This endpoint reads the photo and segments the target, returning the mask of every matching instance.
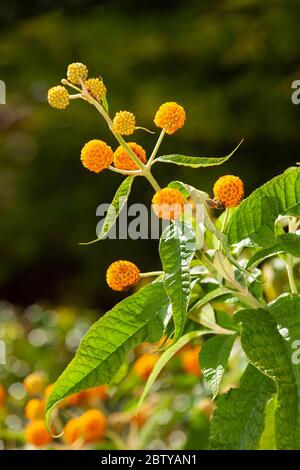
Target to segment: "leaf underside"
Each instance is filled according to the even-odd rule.
[[[156,158],[155,162],[171,163],[177,165],[186,166],[194,168],[207,167],[220,165],[224,163],[229,160],[239,147],[243,141],[243,139],[230,154],[224,157],[200,157],[186,156],[178,154],[164,155]]]
[[[114,225],[122,209],[126,203],[128,199],[131,189],[134,178],[133,176],[128,176],[122,183],[116,192],[114,197],[109,207],[105,218],[98,238],[89,242],[79,243],[82,245],[88,245],[104,239],[108,234],[111,229]]]

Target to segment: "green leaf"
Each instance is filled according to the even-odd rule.
[[[252,366],[249,365],[243,375],[238,389],[231,389],[226,394],[219,396],[216,402],[217,406],[211,425],[210,444],[211,449],[216,450],[253,450],[257,448],[261,436],[264,429],[265,413],[265,408],[267,402],[274,392],[274,385],[271,380]]]
[[[233,214],[227,226],[226,231],[229,243],[234,244],[239,242],[244,239],[249,238],[258,245],[262,247],[270,247],[276,243],[274,224],[279,215],[283,215],[300,216],[300,168],[295,168],[271,180],[256,190],[246,199],[241,204]]]
[[[126,203],[128,199],[131,189],[134,178],[133,176],[128,176],[122,183],[115,194],[114,198],[109,207],[101,229],[101,231],[97,239],[93,240],[94,241],[80,243],[80,245],[88,245],[96,242],[105,238],[115,223],[122,209]]]
[[[240,325],[236,323],[232,315],[222,310],[215,310],[215,316],[217,325],[221,326],[223,328],[240,332]]]
[[[198,300],[197,301],[191,308],[189,312],[192,315],[197,314],[198,311],[206,304],[217,298],[226,294],[232,294],[232,291],[224,287],[218,287],[207,294],[203,297]]]
[[[243,141],[243,139],[232,152],[228,155],[224,157],[197,157],[187,156],[176,154],[166,155],[156,158],[155,162],[173,163],[173,164],[195,168],[203,167],[207,167],[220,165],[224,163],[231,158],[231,157],[236,151],[239,147]]]
[[[173,342],[177,341],[182,333],[186,319],[189,300],[191,292],[191,281],[189,272],[191,262],[194,256],[196,245],[195,234],[191,224],[189,222],[176,221],[165,228],[160,240],[159,251],[162,262],[164,272],[164,276],[163,280],[166,292],[171,302],[172,307],[172,311],[175,329]]]
[[[266,406],[265,415],[265,427],[259,443],[259,450],[276,450],[275,429],[275,420],[276,398],[275,394],[269,401]]]
[[[186,185],[183,183],[179,181],[173,181],[168,184],[169,189],[170,188],[171,188],[179,190],[185,198],[188,198],[190,195],[189,191],[186,189]]]
[[[289,233],[282,235],[277,238],[278,242],[270,248],[265,248],[258,251],[251,257],[247,264],[247,268],[254,267],[258,265],[268,258],[285,252],[289,253],[296,257],[300,258],[300,236],[296,234],[292,233]]]
[[[156,363],[146,383],[142,394],[139,401],[138,406],[139,407],[141,406],[158,376],[162,370],[172,357],[184,346],[192,340],[197,337],[201,336],[212,333],[208,330],[202,330],[200,331],[193,331],[186,334],[179,339],[176,343],[171,346],[161,355],[159,359]]]
[[[200,360],[200,367],[206,380],[208,381],[213,394],[213,399],[215,399],[218,394],[220,384],[227,365],[228,361],[236,336],[234,335],[218,335],[211,338],[204,342],[199,356]]]
[[[277,388],[277,406],[275,416],[276,441],[278,449],[300,449],[300,362],[298,358],[300,330],[300,296],[285,294],[264,309],[240,311],[235,316],[236,320],[242,323],[241,334],[241,342],[244,350],[250,362],[262,372],[275,381]]]
[[[145,341],[156,342],[163,336],[164,324],[168,318],[169,301],[161,281],[148,285],[119,303],[96,322],[92,326],[82,340],[74,358],[56,382],[47,404],[47,423],[49,420],[51,409],[62,399],[79,391],[99,385],[109,383],[121,367],[126,358],[127,353],[138,344]]]
[[[294,233],[287,233],[278,237],[279,240],[281,245],[285,252],[289,253],[295,257],[296,257],[300,258],[300,235],[298,235]]]
[[[102,103],[103,107],[108,114],[109,112],[109,107],[107,99],[107,95],[105,94],[102,99]]]

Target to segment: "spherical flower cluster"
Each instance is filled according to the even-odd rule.
[[[107,168],[113,162],[114,156],[112,149],[106,143],[100,140],[94,139],[85,144],[81,151],[81,160],[84,166],[89,170],[93,172],[98,173]]]
[[[34,372],[30,374],[24,379],[23,384],[28,395],[36,395],[40,393],[44,390],[45,386],[45,379],[44,375],[40,372]]]
[[[44,400],[38,399],[32,399],[27,402],[27,403],[25,407],[25,415],[27,419],[32,421],[45,418],[44,417],[45,411],[45,404]]]
[[[173,220],[178,219],[181,215],[183,211],[185,203],[185,200],[183,196],[180,191],[174,188],[164,188],[157,192],[152,199],[153,209],[156,215],[160,218],[169,220]]]
[[[147,380],[147,379],[150,375],[159,357],[152,354],[146,353],[138,358],[135,363],[133,367],[133,369],[137,376],[143,380]]]
[[[6,393],[4,388],[3,385],[0,384],[0,406],[4,405],[6,397]]]
[[[25,429],[25,440],[29,443],[34,445],[38,447],[41,447],[51,443],[52,442],[52,438],[50,434],[48,433],[44,420],[40,419],[39,420],[31,421],[33,422],[29,423]]]
[[[64,439],[67,444],[72,444],[82,437],[82,428],[80,416],[76,418],[70,419],[67,423],[64,428]]]
[[[44,393],[44,398],[45,402],[47,402],[54,387],[54,384],[50,384],[45,388]]]
[[[118,291],[123,291],[135,285],[139,281],[140,277],[140,271],[138,267],[133,263],[128,261],[121,260],[115,262],[111,264],[107,270],[106,277],[107,283],[113,290]]]
[[[182,365],[185,371],[192,375],[199,376],[201,376],[201,371],[199,363],[199,355],[201,348],[199,347],[194,347],[186,350],[182,352],[181,357]]]
[[[92,97],[93,97],[99,101],[103,99],[106,94],[106,88],[102,80],[98,78],[91,78],[85,81],[85,86]]]
[[[134,133],[136,123],[136,119],[133,113],[126,111],[119,111],[121,112],[117,112],[113,120],[113,131],[118,133],[122,135],[130,135]]]
[[[184,108],[175,102],[167,102],[162,104],[155,115],[154,122],[156,126],[165,129],[167,134],[172,134],[178,130],[178,129],[182,128],[185,122],[186,118],[186,114]]]
[[[64,429],[64,436],[65,440],[68,444],[72,444],[80,438],[86,443],[98,441],[102,439],[104,435],[106,428],[106,417],[100,410],[96,409],[92,409],[85,412],[79,417],[71,419],[66,425]]]
[[[80,79],[84,80],[83,81],[87,78],[88,74],[88,70],[86,66],[87,65],[81,64],[83,63],[75,62],[77,63],[72,63],[68,66],[67,71],[67,77],[69,81],[70,82],[75,85],[80,84]]]
[[[139,168],[135,162],[134,162],[130,156],[122,146],[119,146],[114,153],[114,164],[116,168],[124,170],[138,170]],[[147,160],[145,150],[139,145],[133,142],[129,142],[128,145],[138,158],[141,162],[145,164]]]
[[[48,102],[53,108],[60,109],[66,109],[69,104],[69,95],[67,89],[63,86],[59,85],[54,87],[53,87],[48,90]]]
[[[84,439],[89,442],[102,439],[105,432],[106,426],[106,418],[104,414],[100,410],[96,409],[92,409],[85,412],[82,417],[82,428]]]
[[[231,175],[226,175],[221,177],[215,182],[213,190],[215,198],[223,203],[226,208],[231,208],[235,207],[240,204],[244,196],[244,186],[243,182],[239,177]]]

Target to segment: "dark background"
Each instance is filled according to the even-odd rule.
[[[58,111],[48,106],[46,99],[48,88],[59,83],[69,62],[80,61],[88,65],[90,76],[101,75],[106,84],[112,114],[121,109],[128,109],[136,114],[139,124],[152,129],[155,111],[162,102],[176,100],[187,110],[187,122],[183,129],[163,142],[161,153],[180,153],[197,156],[221,156],[229,153],[244,136],[245,142],[234,157],[222,167],[195,170],[166,165],[155,168],[155,173],[162,186],[172,179],[181,179],[211,193],[214,180],[224,173],[237,174],[245,180],[247,193],[299,160],[300,126],[300,108],[291,103],[291,82],[300,78],[300,1],[223,0],[150,1],[38,1],[24,2],[12,0],[0,3],[0,78],[7,83],[7,105],[0,105],[0,208],[0,298],[25,306],[36,301],[57,304],[70,304],[103,310],[117,302],[122,296],[109,290],[105,283],[105,271],[108,264],[118,258],[132,259],[145,271],[160,268],[156,241],[107,240],[87,247],[78,246],[78,242],[95,239],[96,207],[102,202],[109,202],[122,180],[121,176],[106,172],[99,175],[89,173],[82,167],[79,157],[82,145],[93,137],[103,139],[115,148],[115,143],[96,111],[85,103],[76,101],[65,111]],[[145,180],[139,179],[134,186],[130,201],[151,201],[152,190]],[[139,132],[132,137],[150,152],[155,140],[154,136]]]

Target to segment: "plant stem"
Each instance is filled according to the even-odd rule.
[[[159,276],[163,274],[165,272],[161,271],[151,271],[153,272],[140,273],[140,277],[143,278]]]
[[[133,170],[135,171],[127,170],[121,170],[110,165],[108,168],[110,170],[117,173],[127,176],[138,176],[142,174],[141,170]]]
[[[76,99],[81,98],[81,93],[76,93],[78,94],[69,95],[69,99]]]
[[[160,190],[160,187],[155,179],[151,173],[150,169],[140,160],[120,134],[113,130],[113,123],[110,117],[98,101],[91,96],[86,89],[82,80],[81,79],[82,93],[82,97],[92,104],[99,112],[103,117],[107,123],[109,128],[113,134],[120,144],[136,164],[141,170],[141,175],[145,176],[156,192]]]
[[[264,306],[249,292],[246,294],[242,292],[237,292],[234,294],[250,307],[256,309],[260,308],[264,308]]]
[[[287,273],[291,291],[292,294],[298,294],[298,291],[294,275],[293,268],[293,256],[289,254],[288,253],[287,258],[286,265]],[[298,225],[298,221],[297,218],[293,217],[289,219],[289,233],[295,233],[297,229]]]
[[[165,135],[165,129],[162,129],[152,153],[149,159],[147,166],[150,168],[156,155],[163,139]]]
[[[287,273],[291,291],[292,294],[297,294],[298,292],[297,286],[296,284],[294,275],[293,270],[293,257],[290,255],[288,255],[288,260],[286,261],[286,265]]]
[[[200,251],[201,250],[196,250],[195,255],[196,253],[196,256],[207,269],[211,274],[217,274],[217,272],[214,265],[206,255],[205,253]]]
[[[228,208],[226,208],[224,213],[224,217],[222,223],[221,232],[224,233],[228,222],[230,213]],[[219,240],[218,243],[217,249],[220,249],[221,247],[221,240]]]
[[[189,314],[188,317],[191,320],[201,325],[210,329],[212,333],[219,334],[231,335],[236,333],[235,331],[223,328],[216,324],[210,322],[202,321],[201,320],[201,319],[194,315]]]

